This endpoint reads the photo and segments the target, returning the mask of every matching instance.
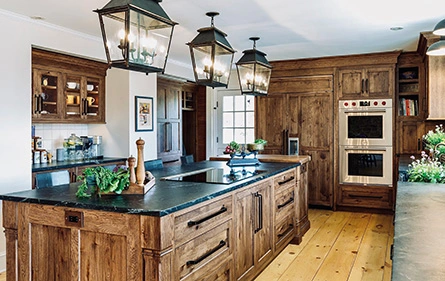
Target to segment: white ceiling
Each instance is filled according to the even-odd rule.
[[[397,50],[412,51],[416,50],[419,33],[423,31],[431,31],[437,22],[445,18],[445,0],[375,0],[371,1],[349,0],[276,0],[272,1],[260,0],[164,0],[161,5],[173,21],[179,24],[175,28],[169,59],[190,64],[189,49],[185,44],[195,37],[199,28],[210,26],[210,19],[204,13],[215,10],[221,14],[215,18],[215,26],[228,34],[227,39],[236,51],[234,62],[241,56],[243,50],[252,48],[252,43],[248,38],[254,36],[262,38],[257,42],[257,48],[266,53],[269,61],[304,58],[366,53]],[[27,16],[41,16],[48,23],[57,25],[91,35],[99,37],[100,31],[97,14],[92,11],[103,7],[109,0],[11,0],[0,2],[0,9]],[[403,30],[391,31],[390,27],[402,26]]]

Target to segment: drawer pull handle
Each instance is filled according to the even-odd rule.
[[[209,251],[200,257],[195,260],[191,260],[186,262],[187,267],[188,266],[195,265],[201,262],[208,257],[217,251],[222,248],[226,245],[226,242],[222,240],[221,240],[217,246],[213,249]]]
[[[280,185],[282,185],[295,179],[294,175],[293,177],[292,175],[291,177],[283,181],[277,183]]]
[[[220,210],[212,214],[201,219],[197,221],[190,221],[187,223],[188,227],[192,227],[193,226],[198,225],[206,221],[223,213],[227,211],[227,208],[224,206],[222,206]]]
[[[278,205],[277,208],[280,209],[288,205],[288,204],[292,204],[290,203],[294,202],[294,198],[292,197],[290,198],[289,199],[289,200],[283,203]]]
[[[379,199],[383,199],[383,196],[379,196],[367,195],[357,195],[349,194],[347,195],[351,198],[364,198]]]
[[[284,232],[277,235],[278,238],[280,238],[284,236],[285,236],[285,234],[293,230],[293,224],[289,224],[289,228],[284,231]]]

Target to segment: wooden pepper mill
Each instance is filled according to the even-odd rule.
[[[136,182],[138,185],[142,185],[144,184],[145,176],[145,169],[143,153],[145,141],[140,138],[136,141],[138,153],[137,158],[136,177]]]
[[[128,163],[128,167],[130,175],[129,178],[130,183],[136,183],[136,177],[135,170],[136,158],[132,156],[131,156],[127,159]]]

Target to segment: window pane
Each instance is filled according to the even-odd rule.
[[[244,113],[245,112],[236,112],[235,114],[234,112],[234,117],[235,127],[243,127],[245,126]]]
[[[234,131],[235,135],[234,137],[236,142],[238,142],[240,144],[245,144],[245,136],[244,129],[235,129]]]
[[[233,97],[235,98],[235,111],[244,111],[245,105],[245,96],[237,96]]]
[[[246,129],[246,143],[253,143],[254,141],[254,129]]]
[[[246,112],[246,127],[254,127],[254,112]]]
[[[254,97],[251,96],[247,97],[246,95],[246,111],[254,111],[254,101],[255,101]]]
[[[229,144],[227,143],[229,143],[234,139],[233,134],[233,130],[231,129],[223,129],[223,143]]]
[[[229,112],[231,113],[223,113],[223,128],[229,127],[233,127],[234,126],[233,119],[233,113]]]
[[[223,99],[223,111],[233,111],[233,96],[224,96]]]

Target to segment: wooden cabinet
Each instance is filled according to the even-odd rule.
[[[17,205],[17,211],[20,215],[14,222],[18,230],[17,235],[17,278],[8,271],[8,280],[112,280],[116,281],[129,280],[140,280],[142,265],[140,250],[140,240],[139,217],[134,215],[124,215],[117,213],[42,205],[23,203]],[[12,231],[11,227],[8,231]]]
[[[338,81],[337,90],[339,99],[358,99],[366,97],[367,98],[390,98],[394,97],[394,76],[394,65],[389,66],[370,66],[364,67],[342,68],[338,70]]]
[[[271,205],[272,183],[272,179],[267,179],[256,184],[235,194],[235,250],[235,272],[237,280],[251,280],[269,261],[273,254],[272,227],[272,210]]]
[[[181,85],[173,81],[169,81],[165,79],[158,78],[157,103],[158,149],[157,151],[159,159],[160,157],[164,163],[179,161],[182,154],[182,131],[181,122],[182,118],[181,91]]]
[[[394,191],[392,187],[382,186],[369,186],[347,185],[340,185],[339,190],[338,196],[339,196],[337,204],[340,206],[353,207],[359,207],[377,209],[381,209],[392,210],[394,205]]]
[[[32,118],[33,123],[105,123],[105,79],[107,64],[41,50],[37,49],[33,49],[32,54],[32,74],[33,80],[32,85],[33,89],[32,94]]]
[[[426,106],[425,83],[425,73],[424,64],[421,56],[415,52],[409,52],[400,54],[397,66],[397,85],[396,106],[397,110],[396,117],[396,150],[397,154],[420,155],[422,148],[422,137],[424,133],[424,121],[427,113]]]
[[[293,169],[282,173],[274,177],[274,198],[273,202],[274,216],[274,243],[275,251],[280,251],[295,237],[295,225],[296,219],[295,217],[296,213],[295,209],[297,207],[296,191],[298,191],[296,169]]]
[[[305,76],[289,78],[280,78],[272,79],[270,94],[266,97],[258,98],[256,104],[256,137],[267,140],[268,144],[263,153],[272,154],[287,154],[287,137],[299,137],[300,154],[311,156],[313,164],[308,172],[311,179],[309,183],[309,204],[333,207],[333,183],[334,141],[334,108],[333,75],[318,75],[316,76]]]
[[[296,197],[295,208],[295,236],[291,243],[300,244],[302,241],[303,235],[308,231],[310,227],[310,223],[308,215],[308,167],[309,163],[305,163],[300,166],[297,169],[298,182],[296,184],[295,199]]]

